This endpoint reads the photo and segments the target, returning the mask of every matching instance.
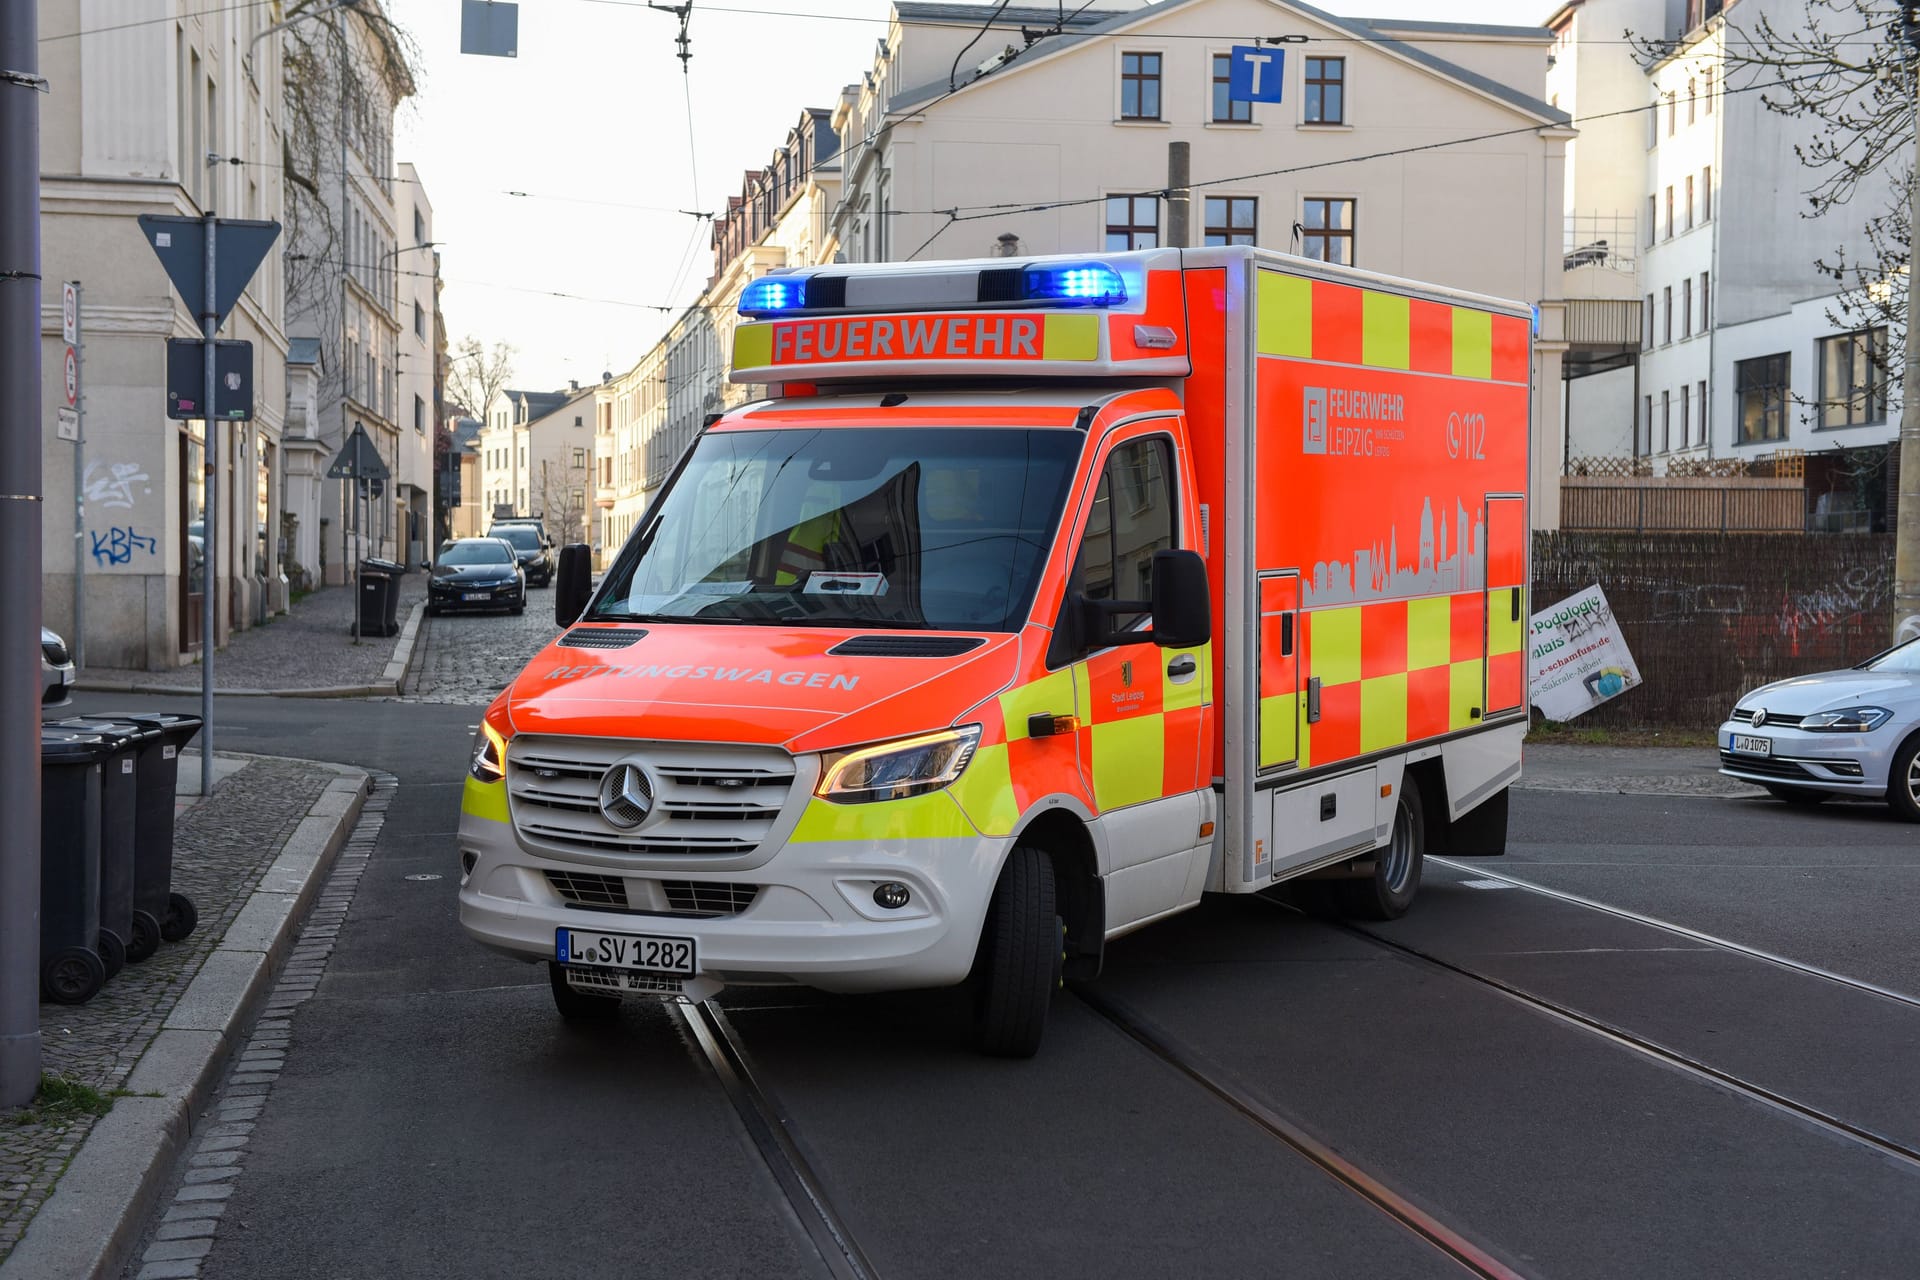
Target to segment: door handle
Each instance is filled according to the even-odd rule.
[[[1176,683],[1184,683],[1192,679],[1198,670],[1197,665],[1192,655],[1182,655],[1172,659],[1167,668],[1167,676]]]

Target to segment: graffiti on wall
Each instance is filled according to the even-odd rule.
[[[133,526],[114,526],[102,531],[88,531],[91,542],[90,553],[96,564],[104,567],[128,565],[137,551],[150,555],[158,553],[158,543],[155,537],[140,534]]]
[[[1890,602],[1893,583],[1891,564],[1882,563],[1849,567],[1836,580],[1799,593],[1789,593],[1783,602],[1779,618],[1782,636],[1788,640],[1792,652],[1797,653],[1803,640],[1841,628],[1852,628],[1872,618],[1883,617]]]
[[[139,496],[152,494],[149,475],[136,463],[114,463],[88,462],[84,473],[83,492],[85,502],[111,508],[134,509]]]

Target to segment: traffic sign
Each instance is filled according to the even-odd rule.
[[[216,383],[213,416],[218,420],[251,420],[254,415],[253,388],[253,350],[250,341],[217,340],[215,344]],[[167,356],[167,417],[176,420],[204,419],[204,363],[205,353],[204,340],[169,338]]]
[[[63,282],[62,316],[63,322],[63,341],[70,346],[77,345],[79,325],[79,301],[77,282]]]
[[[77,409],[65,407],[57,407],[57,438],[69,441],[78,441],[78,414]]]
[[[64,383],[67,406],[77,406],[79,376],[77,355],[74,347],[68,345],[65,349],[64,366]]]
[[[1281,103],[1284,84],[1284,50],[1235,45],[1231,47],[1229,71],[1229,101]]]
[[[390,470],[360,423],[356,423],[345,444],[328,468],[328,478],[349,478],[357,480],[383,480],[389,478]]]
[[[206,219],[156,215],[140,215],[137,221],[184,303],[197,318],[206,314]],[[216,292],[212,309],[218,326],[229,313],[282,229],[277,221],[214,219]]]

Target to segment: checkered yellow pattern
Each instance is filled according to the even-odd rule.
[[[1524,384],[1528,379],[1530,323],[1528,319],[1377,290],[1291,276],[1276,270],[1260,271],[1256,294],[1258,354]]]

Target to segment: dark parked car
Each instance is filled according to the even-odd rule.
[[[495,523],[488,531],[488,537],[501,539],[511,544],[529,584],[542,587],[550,585],[556,567],[551,544],[537,524]]]
[[[513,547],[498,537],[458,539],[444,546],[430,573],[427,610],[430,615],[456,609],[509,609],[513,614],[523,613],[526,602],[526,577]]]

